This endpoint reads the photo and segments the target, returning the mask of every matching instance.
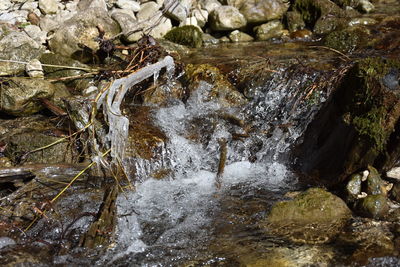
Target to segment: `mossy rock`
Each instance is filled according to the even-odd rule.
[[[350,210],[344,202],[338,197],[320,188],[312,188],[297,196],[294,200],[277,202],[272,208],[267,220],[267,228],[275,234],[284,236],[294,242],[307,243],[326,243],[333,239],[338,232],[343,228],[352,215]]]
[[[243,105],[248,102],[243,95],[239,92],[236,89],[221,72],[217,67],[207,64],[199,64],[197,65],[189,64],[185,66],[186,77],[189,83],[189,88],[190,92],[193,92],[199,88],[204,82],[212,86],[210,89],[204,96],[204,100],[209,101],[215,100],[224,106],[229,107],[239,106]]]
[[[327,15],[332,15],[336,17],[346,17],[346,13],[338,6],[334,3],[328,0],[295,0],[292,6],[292,10],[299,12],[302,16],[303,19],[307,26],[313,27],[319,18],[329,16]]]
[[[360,214],[364,216],[377,219],[381,219],[383,218],[388,214],[389,208],[387,201],[388,201],[386,197],[382,195],[370,195],[360,200],[358,206],[357,204],[357,209]]]
[[[201,47],[202,45],[202,33],[200,29],[194,26],[190,25],[185,25],[187,26],[178,27],[171,30],[164,36],[164,38],[172,42],[190,47],[197,48]]]
[[[367,45],[368,43],[367,41],[369,36],[369,32],[366,28],[358,27],[350,27],[345,29],[333,31],[326,36],[324,42],[325,46],[344,52],[349,52]]]

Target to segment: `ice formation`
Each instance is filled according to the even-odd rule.
[[[166,68],[168,77],[171,77],[174,70],[174,61],[171,56],[167,56],[159,62],[144,67],[128,76],[113,81],[109,88],[101,95],[97,104],[97,110],[103,105],[103,112],[108,123],[109,127],[109,131],[107,135],[107,139],[111,145],[111,156],[114,160],[123,159],[128,136],[129,124],[129,120],[121,112],[120,107],[125,95],[129,88],[152,76],[157,77],[162,68]]]

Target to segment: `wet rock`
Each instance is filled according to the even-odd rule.
[[[400,167],[393,167],[395,168],[391,168],[386,174],[387,177],[400,180]]]
[[[187,26],[178,27],[171,30],[164,36],[164,38],[175,43],[195,48],[198,48],[202,46],[202,33],[199,29],[199,28],[191,25],[187,25]]]
[[[261,0],[252,0],[250,1],[244,1],[242,5],[241,5],[239,9],[246,19],[248,23],[263,23],[271,20],[278,19],[282,18],[283,14],[287,11],[289,6],[287,1],[279,0],[267,0],[269,1]]]
[[[234,87],[222,73],[219,69],[213,66],[206,64],[194,65],[188,64],[185,69],[187,77],[190,83],[189,88],[190,92],[197,90],[201,83],[209,83],[209,91],[205,92],[204,99],[207,101],[217,101],[221,104],[226,107],[241,106],[247,102],[243,95],[237,91]]]
[[[16,61],[29,62],[30,60],[39,58],[44,51],[44,47],[40,46],[37,42],[28,36],[25,32],[21,32],[13,31],[7,33],[0,31],[0,58],[4,60],[12,60]],[[20,64],[8,62],[0,62],[0,76],[9,75],[14,75],[22,73],[25,69],[25,64]],[[4,26],[2,29],[5,30]]]
[[[283,29],[283,25],[280,21],[276,20],[275,21],[271,21],[269,22],[256,27],[254,29],[256,35],[256,39],[259,40],[268,40],[273,38],[277,38],[281,37],[284,33]]]
[[[245,26],[247,22],[246,21],[245,17],[241,14],[237,8],[229,6],[221,6],[216,8],[210,13],[210,17],[209,17],[211,29],[217,31],[232,30],[239,29]]]
[[[368,195],[367,197],[363,198],[358,201],[357,210],[363,216],[377,219],[381,219],[385,217],[388,213],[389,212],[389,208],[386,197],[382,195]]]
[[[331,17],[343,18],[347,17],[347,13],[334,3],[328,0],[295,0],[292,6],[293,11],[297,11],[301,14],[303,19],[307,26],[313,28],[316,22],[320,19]]]
[[[375,10],[375,6],[369,1],[367,0],[357,0],[356,3],[357,3],[356,6],[357,10],[361,11],[359,12],[368,13],[373,12]]]
[[[371,166],[368,166],[369,174],[366,181],[367,183],[365,190],[368,195],[381,195],[385,197],[386,197],[389,190],[387,189],[388,183],[381,179],[380,175],[376,169]]]
[[[343,52],[349,52],[359,48],[362,46],[367,44],[367,40],[369,33],[367,29],[362,27],[350,27],[345,29],[332,32],[325,37],[324,44],[327,46]]]
[[[34,79],[28,79],[22,78],[14,77],[1,80],[0,89],[2,97],[1,100],[0,111],[13,115],[18,116],[24,116],[28,115],[33,114],[39,111],[43,108],[38,99],[41,98],[49,98],[53,96],[55,88],[50,82],[44,80]]]
[[[335,30],[345,28],[346,25],[347,27],[348,21],[346,18],[328,17],[320,17],[316,22],[312,31],[316,34],[324,35]]]
[[[389,225],[385,222],[381,222],[368,219],[363,219],[361,220],[356,220],[343,231],[338,237],[337,244],[343,247],[353,247],[354,250],[349,258],[349,262],[357,262],[363,265],[367,263],[368,258],[388,256],[388,255],[392,255],[395,250],[393,242],[393,235],[390,230]]]
[[[34,78],[43,78],[44,76],[42,65],[40,61],[36,59],[32,59],[26,66],[26,68],[25,70],[29,77]]]
[[[64,22],[56,32],[51,40],[50,39],[49,45],[52,51],[61,55],[78,59],[85,61],[88,56],[84,52],[81,46],[85,46],[94,51],[98,51],[99,45],[94,39],[100,34],[97,28],[99,26],[103,28],[105,32],[105,38],[110,38],[118,34],[120,29],[116,22],[109,17],[106,9],[101,8],[103,2],[99,1],[81,1],[78,6],[80,11],[76,15]],[[91,7],[88,9],[81,9],[86,6]],[[90,55],[89,60],[91,59],[92,55]]]
[[[216,38],[209,34],[205,33],[203,33],[203,43],[208,44],[216,44],[220,42],[220,40]]]
[[[32,116],[30,117],[24,117],[11,120],[1,120],[0,125],[1,140],[7,144],[5,155],[15,164],[19,163],[21,160],[27,163],[63,163],[61,162],[71,163],[78,162],[77,153],[75,145],[68,140],[66,140],[48,148],[30,153],[26,153],[50,144],[60,139],[59,133],[63,133],[63,130],[57,128],[51,121],[51,120],[42,116]]]
[[[397,202],[399,202],[400,204],[400,182],[398,182],[394,183],[394,184],[390,194],[391,198]]]
[[[347,201],[351,203],[356,201],[361,193],[362,175],[363,174],[357,173],[352,175],[351,175],[345,189],[346,193]]]
[[[296,11],[288,11],[286,14],[286,19],[287,27],[290,32],[294,32],[294,31],[302,29],[306,26],[301,14],[302,13],[300,13]]]
[[[293,32],[290,34],[290,38],[299,40],[303,40],[310,39],[312,36],[312,32],[306,29],[301,29],[303,30],[298,30]]]
[[[268,216],[265,226],[272,232],[285,237],[295,242],[306,243],[326,243],[333,239],[342,229],[351,217],[351,212],[344,202],[336,196],[320,188],[312,188],[294,198],[294,200],[277,202],[272,208]]]
[[[229,38],[231,42],[250,42],[254,40],[254,38],[247,34],[239,31],[237,30],[235,30],[230,33],[228,37]]]
[[[45,14],[53,14],[57,13],[58,9],[58,2],[55,0],[39,0],[38,5],[40,10]]]
[[[399,157],[398,138],[398,126],[400,115],[400,101],[398,92],[389,89],[383,84],[382,80],[393,68],[398,69],[400,65],[398,60],[378,58],[366,58],[359,61],[348,70],[344,78],[337,86],[336,92],[332,97],[329,108],[320,111],[315,122],[311,124],[305,135],[312,134],[313,143],[320,136],[324,136],[317,148],[307,142],[303,143],[304,147],[304,158],[307,158],[307,162],[303,161],[302,170],[309,170],[318,171],[322,178],[333,184],[341,182],[352,173],[369,165],[376,166],[378,170],[384,169],[394,165]],[[324,155],[335,155],[335,159],[321,155],[322,150]],[[318,124],[319,130],[313,128]],[[329,117],[330,124],[326,121]]]
[[[364,25],[373,25],[378,23],[375,19],[371,18],[365,18],[362,17],[358,18],[354,18],[349,21],[349,26]]]

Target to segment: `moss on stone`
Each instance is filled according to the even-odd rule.
[[[185,25],[187,26],[178,27],[171,30],[164,36],[164,38],[172,42],[183,45],[195,48],[198,48],[202,46],[202,33],[199,28],[196,27],[191,25]]]
[[[327,46],[340,51],[345,52],[349,52],[360,47],[361,45],[366,44],[366,39],[367,41],[368,34],[366,29],[356,27],[358,28],[347,28],[342,30],[338,30],[334,31],[327,35],[324,42],[325,46]]]

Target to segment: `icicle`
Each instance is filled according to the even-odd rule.
[[[113,81],[109,88],[102,94],[97,103],[97,110],[103,105],[103,112],[109,125],[109,130],[107,137],[111,144],[111,155],[114,160],[124,158],[124,154],[128,137],[129,124],[129,120],[121,114],[120,106],[127,91],[130,88],[155,74],[160,72],[162,68],[166,68],[168,77],[169,79],[171,77],[174,71],[174,62],[172,57],[166,56],[164,59],[154,64],[147,66],[128,76]]]

